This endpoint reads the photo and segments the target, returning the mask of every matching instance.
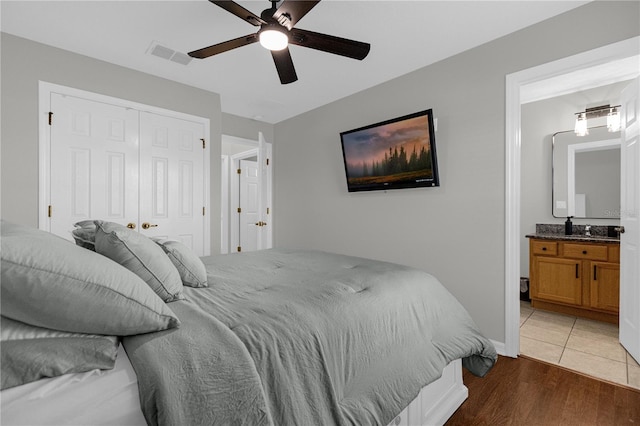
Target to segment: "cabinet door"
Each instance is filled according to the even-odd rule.
[[[602,262],[590,262],[590,290],[591,298],[590,303],[592,307],[617,313],[619,309],[620,294],[619,290],[620,268],[618,264]]]
[[[574,305],[582,305],[582,261],[558,258],[536,257],[535,264],[535,269],[537,273],[531,288],[533,298]]]

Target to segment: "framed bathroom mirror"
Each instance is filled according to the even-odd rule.
[[[578,218],[601,219],[614,219],[619,218],[620,205],[620,132],[608,132],[606,126],[589,128],[589,134],[585,136],[576,136],[573,130],[557,132],[553,135],[552,194],[552,213],[554,217],[561,218],[571,216]]]

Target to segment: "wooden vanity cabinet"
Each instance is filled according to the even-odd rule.
[[[613,243],[581,242],[530,238],[530,294],[532,307],[614,323],[618,322],[619,292],[619,244]]]

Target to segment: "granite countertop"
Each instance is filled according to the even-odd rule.
[[[553,234],[543,234],[536,233],[532,234],[527,234],[526,237],[529,238],[542,239],[557,240],[576,241],[585,242],[608,243],[614,243],[619,244],[620,240],[619,238],[603,236],[595,236],[575,235]]]
[[[572,235],[564,235],[564,224],[536,224],[536,233],[526,235],[527,238],[574,241],[604,243],[612,243],[616,244],[620,242],[619,234],[615,237],[608,236],[609,226],[601,226],[595,225],[591,226],[591,236],[585,236],[585,225],[573,225],[572,230]]]

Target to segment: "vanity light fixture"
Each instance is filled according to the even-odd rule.
[[[585,136],[589,134],[588,126],[587,125],[586,113],[582,112],[583,113],[577,113],[577,119],[576,117],[575,127],[574,131],[577,136]]]
[[[609,132],[615,132],[620,131],[621,125],[620,115],[618,109],[619,105],[618,107],[612,107],[611,110],[607,116],[607,128]]]
[[[584,136],[589,134],[587,120],[607,116],[607,128],[609,132],[616,132],[620,130],[620,120],[619,109],[621,105],[611,106],[608,104],[590,108],[586,108],[584,112],[579,112],[575,113],[576,117],[575,129],[574,129],[576,136]]]

